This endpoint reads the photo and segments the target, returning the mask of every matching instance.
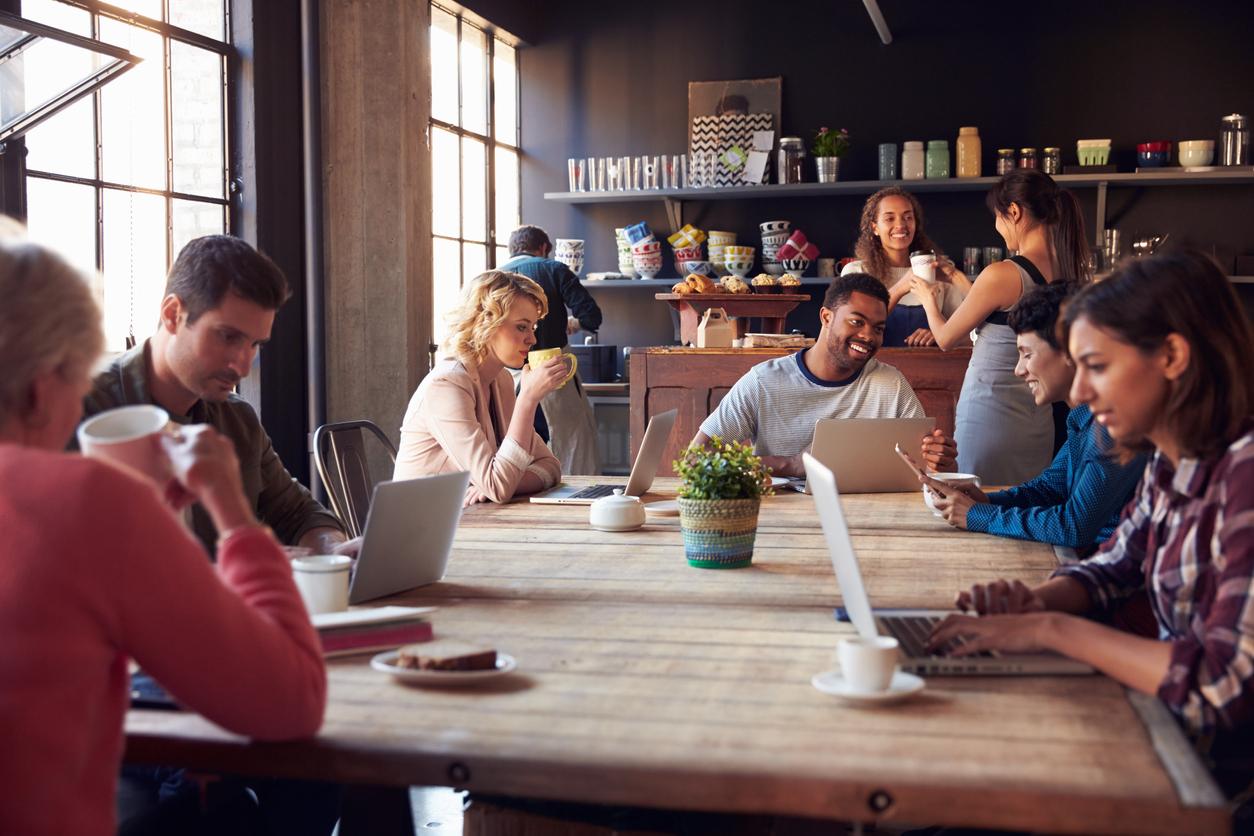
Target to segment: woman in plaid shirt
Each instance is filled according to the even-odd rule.
[[[1034,589],[1000,580],[957,595],[957,607],[986,617],[952,616],[939,627],[932,640],[936,647],[960,635],[969,639],[958,652],[1051,650],[1086,662],[1130,687],[1160,697],[1210,754],[1220,760],[1244,747],[1243,781],[1250,783],[1254,734],[1254,376],[1254,341],[1249,323],[1226,277],[1203,255],[1186,252],[1131,261],[1107,279],[1081,291],[1064,310],[1060,330],[1077,370],[1070,399],[1087,405],[1126,458],[1144,450],[1152,454],[1138,488],[1110,539],[1086,562],[1058,569],[1050,580]],[[1084,616],[1103,616],[1146,587],[1159,628],[1156,640],[1122,632]]]

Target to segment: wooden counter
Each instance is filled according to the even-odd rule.
[[[670,444],[663,456],[662,475],[673,475],[671,463],[695,435],[702,421],[716,408],[733,384],[755,364],[777,357],[794,353],[795,349],[756,348],[752,349],[701,349],[681,347],[636,348],[630,356],[631,402],[631,443],[633,460],[651,415],[675,408],[679,411]],[[899,369],[910,383],[929,416],[935,417],[939,427],[952,437],[956,406],[971,353],[970,347],[945,352],[932,348],[893,348],[880,350],[875,358]]]

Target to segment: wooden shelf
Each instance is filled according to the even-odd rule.
[[[665,287],[669,288],[681,280],[680,276],[670,278],[638,279],[608,280],[592,280],[582,279],[580,282],[583,287],[592,289],[599,288]],[[833,278],[811,277],[801,277],[801,286],[828,286]]]

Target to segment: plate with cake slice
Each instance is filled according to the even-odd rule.
[[[437,639],[431,641],[407,645],[395,650],[376,655],[371,661],[371,668],[391,675],[400,681],[422,685],[446,685],[467,684],[506,675],[517,667],[516,660],[511,656],[481,645],[455,639]]]

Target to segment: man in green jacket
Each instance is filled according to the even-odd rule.
[[[166,410],[175,423],[207,423],[233,440],[240,463],[245,491],[259,519],[272,528],[281,543],[312,548],[315,553],[331,553],[346,537],[340,522],[285,470],[253,408],[234,392],[238,382],[248,374],[259,346],[268,341],[276,312],[291,294],[286,278],[274,262],[237,237],[214,235],[195,239],[183,247],[169,273],[157,331],[152,337],[116,358],[96,379],[84,402],[84,418],[119,405],[154,404]],[[195,505],[191,510],[192,529],[212,555],[218,535],[204,510]]]

